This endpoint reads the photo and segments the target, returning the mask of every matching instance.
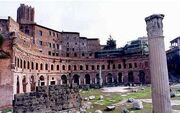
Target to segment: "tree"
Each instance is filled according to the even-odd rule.
[[[113,49],[116,49],[116,42],[111,36],[111,34],[107,41],[106,46],[103,48],[107,50]]]

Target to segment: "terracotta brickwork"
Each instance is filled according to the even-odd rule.
[[[9,58],[0,58],[0,85],[7,85],[13,86],[12,90],[13,94],[25,93],[29,92],[34,91],[36,86],[56,85],[60,84],[61,85],[74,83],[79,85],[81,87],[85,86],[89,86],[94,87],[99,85],[100,72],[103,80],[103,85],[117,85],[131,83],[135,83],[139,84],[144,83],[150,83],[149,63],[148,59],[148,55],[135,55],[125,56],[114,58],[96,58],[94,53],[101,49],[100,42],[98,38],[91,38],[81,37],[78,32],[63,32],[58,31],[33,23],[29,22],[29,17],[27,20],[23,20],[23,23],[19,22],[15,22],[10,16],[7,20],[0,20],[0,24],[1,34],[8,39],[9,43],[5,44],[3,50],[9,52]],[[18,20],[24,19],[25,18],[19,15]],[[17,10],[21,13],[21,7]],[[35,15],[32,12],[31,19]]]

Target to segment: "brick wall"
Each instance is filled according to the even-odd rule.
[[[37,87],[35,92],[26,93],[22,94],[16,94],[14,97],[13,105],[14,111],[14,113],[46,113],[44,112],[49,113],[55,112],[58,113],[65,113],[69,111],[75,111],[79,109],[81,104],[81,100],[78,88],[76,87],[69,88],[68,86],[56,85],[52,86],[41,86]]]

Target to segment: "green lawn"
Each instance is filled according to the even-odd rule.
[[[90,113],[94,113],[96,109],[97,111],[98,109],[103,111],[103,113],[119,113],[121,112],[123,108],[127,108],[130,111],[134,111],[134,113],[152,113],[152,104],[147,103],[143,103],[144,109],[140,110],[133,110],[132,108],[132,104],[127,102],[122,105],[123,104],[117,104],[118,103],[123,100],[127,100],[128,98],[141,99],[150,99],[151,97],[151,88],[149,87],[143,87],[146,89],[142,90],[139,89],[138,92],[119,93],[109,93],[103,92],[99,89],[91,89],[87,91],[81,91],[80,93],[83,99],[86,97],[92,96],[92,95],[96,97],[94,100],[90,100],[92,103],[93,108],[87,110],[87,113],[92,112]],[[113,111],[105,111],[107,105],[113,105],[111,104],[116,104],[116,109]],[[180,110],[180,106],[172,106],[172,108],[176,110]],[[102,95],[104,96],[104,98],[103,100],[99,100],[99,96]],[[171,99],[179,99],[180,101],[180,97],[175,97]],[[178,93],[180,93],[180,91],[175,92]],[[127,96],[122,96],[122,95],[126,95]]]
[[[87,91],[81,91],[80,93],[82,97],[83,98],[88,97],[93,95],[97,98],[95,100],[91,100],[91,102],[94,104],[103,105],[107,106],[105,105],[109,105],[117,103],[125,99],[132,98],[138,99],[145,98],[151,98],[151,91],[150,87],[146,87],[145,90],[139,90],[138,92],[122,93],[109,93],[101,92],[101,90],[97,89],[91,89]],[[99,96],[102,95],[104,96],[103,102],[102,100],[99,100]],[[121,96],[123,95],[128,95],[126,96]]]

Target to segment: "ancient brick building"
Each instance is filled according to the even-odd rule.
[[[94,86],[99,85],[101,77],[102,79],[102,85],[109,85],[126,84],[130,82],[135,83],[150,83],[150,78],[148,62],[148,55],[140,54],[127,54],[121,55],[117,57],[97,57],[95,55],[98,51],[102,51],[101,48],[100,42],[98,38],[91,38],[81,37],[78,32],[61,32],[38,24],[34,22],[34,9],[28,6],[22,4],[18,9],[17,14],[17,22],[10,17],[7,19],[0,19],[0,33],[3,38],[3,43],[0,50],[0,86],[2,91],[0,91],[0,98],[5,100],[0,101],[0,106],[10,105],[14,94],[29,92],[34,91],[36,86],[52,85],[57,84],[72,84],[76,83],[80,86]],[[3,91],[9,91],[8,95],[6,94],[2,94]],[[7,96],[11,98],[7,99]]]

